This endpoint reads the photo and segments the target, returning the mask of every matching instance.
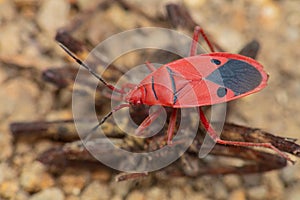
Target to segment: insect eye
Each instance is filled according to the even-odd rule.
[[[217,59],[211,59],[211,63],[218,65],[222,64],[221,63],[221,61]]]
[[[227,93],[227,88],[221,87],[219,87],[217,91],[218,98],[219,96],[220,98],[225,96]]]

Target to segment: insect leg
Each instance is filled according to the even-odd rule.
[[[172,140],[171,142],[173,136],[176,123],[177,115],[177,110],[179,109],[173,109],[170,119],[167,133],[167,144],[170,145],[172,144]]]
[[[156,120],[160,115],[163,110],[163,107],[160,107],[158,110],[150,114],[139,126],[136,130],[135,133],[137,135],[141,135],[142,132]]]
[[[201,34],[207,44],[210,49],[211,52],[215,52],[215,51],[212,44],[211,43],[207,37],[204,31],[200,26],[196,26],[194,30],[193,39],[190,51],[190,56],[195,56],[197,52],[196,53],[197,49],[197,46],[199,38],[200,33]]]
[[[152,72],[156,71],[156,69],[153,65],[153,64],[148,61],[145,62],[145,63],[148,69]]]
[[[203,123],[204,127],[209,135],[215,142],[219,144],[236,146],[251,147],[262,147],[271,149],[276,152],[276,153],[292,163],[294,163],[295,162],[291,159],[284,153],[270,143],[259,143],[251,142],[235,141],[231,141],[223,140],[218,136],[216,132],[212,127],[205,116],[205,115],[200,107],[199,109],[199,113],[201,122]]]

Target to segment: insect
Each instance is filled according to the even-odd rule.
[[[115,92],[119,93],[125,102],[114,108],[99,122],[95,129],[105,122],[105,120],[115,112],[123,108],[133,105],[143,104],[148,105],[159,105],[172,108],[172,111],[167,132],[167,142],[171,145],[177,117],[178,109],[193,107],[199,107],[199,117],[204,127],[211,138],[218,144],[250,147],[250,146],[267,148],[272,149],[287,160],[293,162],[289,157],[270,143],[260,143],[222,140],[210,124],[200,106],[212,105],[229,101],[257,92],[267,86],[268,74],[264,71],[263,66],[254,59],[240,55],[223,52],[215,52],[214,48],[202,28],[196,26],[194,30],[193,39],[190,50],[189,57],[183,58],[166,64],[156,69],[150,63],[146,62],[146,65],[151,72],[138,85],[128,84],[124,85],[121,89],[116,88],[108,83],[62,44],[59,45],[80,65],[85,68],[94,76],[106,86]],[[152,113],[141,123],[135,132],[138,134],[151,124],[161,113],[163,109],[159,109]],[[195,55],[200,34],[202,36],[210,49],[211,53]],[[125,91],[126,87],[130,91]]]

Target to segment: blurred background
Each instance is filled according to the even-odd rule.
[[[268,87],[260,92],[238,100],[232,104],[227,120],[234,123],[262,129],[279,136],[300,139],[300,121],[300,53],[298,49],[300,44],[300,1],[286,0],[187,0],[178,1],[158,0],[147,1],[139,0],[108,1],[102,0],[95,1],[73,0],[0,0],[0,142],[0,199],[16,199],[20,200],[33,199],[66,199],[70,200],[83,199],[127,199],[131,200],[154,199],[272,199],[300,199],[300,166],[298,161],[294,166],[290,164],[282,170],[250,175],[203,176],[192,179],[184,177],[172,178],[162,181],[150,177],[132,181],[116,182],[108,170],[94,171],[85,168],[80,170],[65,169],[58,173],[52,173],[36,159],[39,154],[60,143],[46,139],[34,140],[34,144],[24,140],[14,140],[8,125],[15,121],[60,120],[72,118],[71,101],[72,89],[60,89],[42,79],[42,73],[47,69],[66,65],[69,61],[54,39],[58,30],[67,30],[76,38],[81,41],[87,52],[100,42],[116,33],[137,27],[156,26],[172,28],[167,18],[166,4],[171,2],[180,4],[186,8],[196,23],[201,25],[213,41],[228,52],[236,53],[247,43],[256,38],[261,46],[257,59],[263,65],[270,76]],[[138,59],[133,56],[117,63],[128,68]],[[187,34],[192,35],[191,29]]]

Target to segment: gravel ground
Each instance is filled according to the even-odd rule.
[[[194,179],[184,178],[171,178],[167,181],[154,180],[150,177],[135,181],[115,182],[109,171],[97,171],[66,169],[62,173],[56,174],[50,173],[45,166],[35,160],[40,153],[51,147],[59,145],[59,143],[44,139],[31,142],[20,140],[14,141],[9,129],[9,124],[16,121],[53,120],[71,118],[71,93],[68,89],[57,94],[57,88],[41,80],[41,73],[45,69],[66,64],[65,54],[58,46],[54,39],[57,29],[68,24],[71,19],[77,16],[83,11],[96,7],[97,1],[78,0],[78,9],[71,5],[72,0],[1,0],[0,5],[0,135],[0,145],[2,149],[0,153],[0,199],[36,200],[65,199],[71,200],[84,199],[126,199],[130,200],[157,199],[236,199],[240,200],[281,199],[295,200],[300,198],[300,166],[298,162],[283,169],[262,174],[246,175],[205,176]],[[261,92],[234,102],[227,121],[252,127],[259,127],[276,135],[293,138],[299,138],[300,118],[296,116],[300,113],[300,54],[298,50],[300,42],[300,1],[286,0],[182,0],[196,22],[202,25],[215,42],[230,52],[236,52],[255,37],[260,43],[262,48],[257,59],[263,64],[270,75],[268,87]],[[76,37],[92,45],[101,41],[113,34],[136,27],[155,25],[150,19],[125,10],[115,3],[104,11],[96,14],[83,25],[85,31],[78,31]],[[128,1],[153,18],[165,16],[164,6],[168,1],[155,0],[151,1],[133,0]],[[130,66],[132,58],[121,65]]]

